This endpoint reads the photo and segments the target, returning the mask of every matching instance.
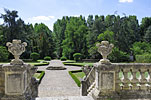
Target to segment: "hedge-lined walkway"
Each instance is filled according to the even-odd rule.
[[[46,70],[47,66],[40,66],[39,65],[38,70],[42,70],[45,71],[45,75],[41,82],[40,86],[39,84],[39,89],[38,91],[39,97],[44,97],[65,96],[80,96],[80,89],[76,84],[69,74],[68,73],[69,69],[70,71],[73,70],[78,70],[82,69],[80,67],[70,66],[64,66],[68,69],[64,70]],[[59,61],[60,60],[53,60],[53,62],[55,61],[56,63],[56,65]]]

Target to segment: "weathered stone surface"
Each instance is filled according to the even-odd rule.
[[[100,78],[101,76],[101,80],[99,84],[100,84],[102,90],[107,90],[105,89],[110,90],[114,90],[115,88],[114,83],[115,85],[114,80],[114,72],[103,72],[102,74],[101,72]]]
[[[101,59],[99,63],[102,64],[110,64],[110,62],[107,58],[107,56],[112,52],[112,48],[115,46],[113,44],[109,44],[109,42],[107,41],[102,41],[102,42],[97,44],[96,46],[98,47],[98,52],[102,55],[103,59]]]
[[[36,100],[93,100],[93,98],[92,97],[84,96],[61,96],[59,97],[46,97],[40,98],[36,98]]]
[[[146,80],[146,77],[144,76],[146,72],[151,72],[151,63],[115,63],[109,64],[111,65],[105,64],[96,63],[95,62],[94,67],[96,70],[96,75],[95,79],[96,83],[96,88],[95,86],[97,92],[94,91],[93,94],[93,98],[96,100],[104,100],[108,98],[112,98],[114,100],[122,100],[139,99],[141,100],[151,98],[151,94],[150,92],[151,88],[144,84],[150,84],[150,81],[143,81]],[[121,79],[120,81],[119,72],[122,71],[123,71],[124,78],[123,81]],[[137,72],[141,72],[141,76],[143,76],[139,79],[142,81],[138,81],[140,80],[136,78],[136,74]],[[128,78],[128,73],[131,73],[129,72],[133,73],[131,78]],[[141,84],[140,88],[136,85],[139,83]],[[121,87],[120,86],[121,83],[123,83],[123,88]],[[132,85],[132,87],[129,86],[130,82]],[[95,94],[99,93],[98,94],[98,95]]]
[[[19,58],[21,54],[25,51],[25,46],[26,48],[27,44],[26,42],[21,43],[21,40],[13,40],[12,43],[8,42],[7,42],[6,46],[7,44],[8,50],[9,52],[13,54],[15,59],[12,60],[10,64],[21,65],[23,64],[23,61],[20,59]]]
[[[65,70],[67,68],[65,68],[63,63],[59,60],[51,60],[47,68],[45,69],[50,70]]]
[[[38,93],[38,83],[35,78],[33,78],[34,73],[36,72],[37,68],[28,64],[26,64],[21,60],[19,58],[21,54],[25,51],[25,46],[27,46],[27,44],[25,42],[23,43],[22,44],[20,40],[13,40],[13,43],[8,42],[7,44],[9,52],[10,52],[14,55],[15,59],[11,61],[11,63],[10,64],[6,64],[0,65],[0,100],[31,100],[33,98],[37,97]]]
[[[42,98],[43,97],[52,97],[56,96],[54,97],[67,96],[80,96],[80,89],[69,74],[68,71],[74,70],[78,70],[82,69],[80,67],[70,66],[64,66],[68,69],[66,70],[46,70],[47,66],[38,66],[38,70],[40,70],[45,71],[45,75],[42,80],[40,85],[39,86],[38,90],[39,90],[38,96]]]

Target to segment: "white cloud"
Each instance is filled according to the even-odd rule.
[[[70,15],[73,17],[80,17],[80,15]]]
[[[119,0],[119,2],[124,3],[126,2],[131,3],[134,1],[132,0]]]
[[[36,23],[43,23],[49,27],[49,29],[53,30],[53,23],[58,19],[54,16],[38,16],[34,17],[28,18],[24,21],[27,23],[32,23],[34,25]]]
[[[30,18],[27,20],[36,21],[48,21],[55,18],[54,16],[37,16],[35,17]]]

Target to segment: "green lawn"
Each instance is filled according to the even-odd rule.
[[[38,80],[38,76],[39,77],[41,73],[35,73],[33,77],[37,78]]]
[[[79,80],[82,79],[85,75],[85,73],[83,72],[76,72],[78,73],[73,73]]]

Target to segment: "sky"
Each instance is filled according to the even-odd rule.
[[[53,25],[57,19],[61,19],[64,16],[79,16],[81,15],[86,17],[86,19],[88,15],[108,15],[115,14],[115,12],[117,12],[116,14],[122,16],[124,16],[123,13],[127,14],[125,15],[127,16],[132,15],[136,15],[140,22],[143,17],[151,17],[151,0],[0,0],[0,13],[4,14],[4,8],[11,10],[17,10],[18,12],[19,17],[23,19],[24,20],[26,24],[31,23],[33,24],[38,23],[43,23],[47,25],[52,31],[53,29]],[[0,24],[4,23],[2,22],[4,21],[0,20]]]

